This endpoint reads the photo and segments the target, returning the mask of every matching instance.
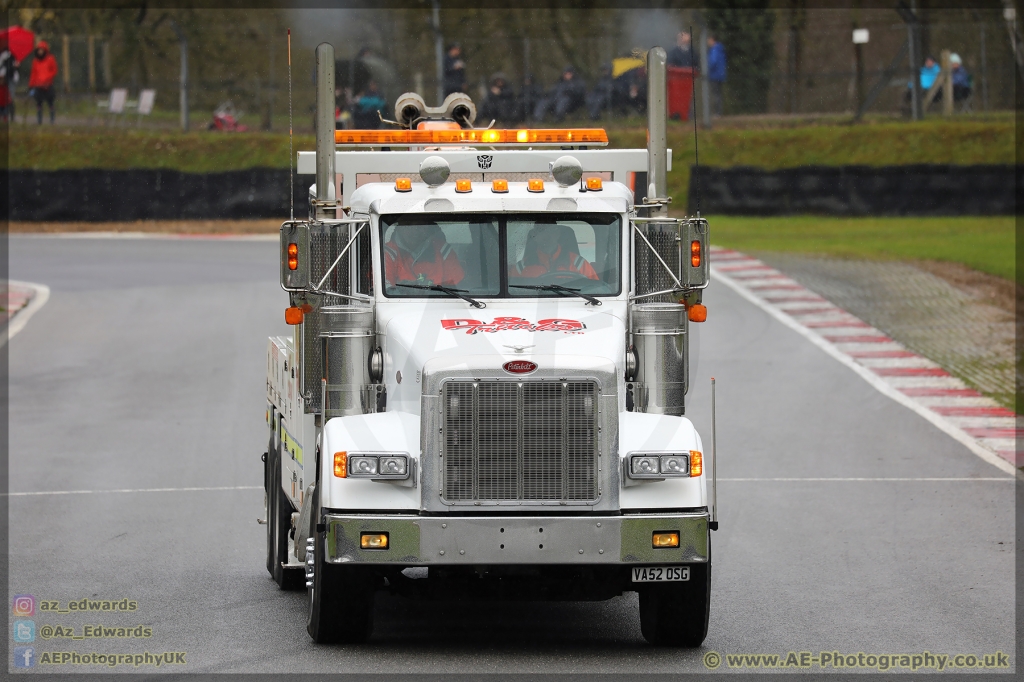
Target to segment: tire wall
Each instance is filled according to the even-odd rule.
[[[839,216],[944,216],[967,215],[1014,215],[1017,195],[1023,194],[1024,182],[1014,165],[909,165],[884,167],[853,166],[831,167],[801,167],[770,171],[749,167],[718,168],[700,167],[701,213],[709,214],[768,216],[812,214]],[[688,213],[695,213],[696,183],[695,169],[691,168]]]
[[[94,169],[43,171],[13,169],[1,172],[8,189],[5,208],[9,221],[87,221],[185,220],[289,218],[289,170],[259,168],[248,170],[203,174],[186,173],[170,170],[100,170]],[[312,177],[295,175],[295,217],[307,217],[307,196]]]

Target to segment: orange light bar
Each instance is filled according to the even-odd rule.
[[[531,192],[544,192],[544,182],[542,179],[532,178],[528,180],[528,185],[527,189]]]
[[[496,179],[492,181],[492,192],[497,193],[508,193],[508,184],[507,180],[503,179]]]
[[[303,313],[301,308],[297,307],[290,307],[285,309],[285,320],[288,325],[297,325],[303,323]]]
[[[690,477],[697,477],[701,475],[703,471],[702,454],[700,451],[694,451],[690,450]]]
[[[466,193],[472,191],[472,185],[471,180],[467,179],[458,179],[455,184],[455,188],[456,192],[461,193]]]
[[[679,531],[663,531],[661,532],[654,532],[652,535],[652,548],[679,548]]]
[[[598,177],[590,177],[586,179],[586,187],[588,191],[601,191],[603,188],[602,179]]]
[[[412,183],[410,178],[396,178],[395,185],[395,190],[398,192],[407,192],[411,191],[412,187]]]
[[[347,451],[341,451],[334,453],[334,468],[333,472],[335,477],[346,478],[347,476]]]
[[[455,130],[435,129],[413,130],[336,130],[335,141],[338,145],[398,146],[452,144],[512,145],[520,144],[543,145],[576,145],[581,144],[608,145],[608,137],[605,129],[473,129]]]
[[[694,267],[699,267],[701,264],[701,249],[700,242],[696,240],[691,242],[691,265]]]

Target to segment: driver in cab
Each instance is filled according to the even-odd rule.
[[[464,271],[455,252],[436,223],[415,225],[395,225],[391,238],[383,246],[386,284],[391,285],[401,282],[413,282],[423,285],[457,285],[464,279]]]
[[[570,227],[558,225],[555,221],[538,221],[530,232],[526,242],[523,258],[510,268],[509,275],[514,278],[537,278],[550,273],[559,272],[573,273],[592,280],[599,279],[597,273],[588,261],[573,250],[576,241]]]

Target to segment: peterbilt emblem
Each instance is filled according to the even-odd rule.
[[[477,157],[478,165],[480,169],[490,169],[493,159],[493,155],[478,155]]]
[[[518,360],[506,362],[502,367],[504,371],[514,374],[526,374],[531,373],[537,370],[538,366],[535,362]]]

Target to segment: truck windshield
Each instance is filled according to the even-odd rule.
[[[566,288],[591,296],[617,295],[620,291],[620,264],[621,220],[617,214],[558,214],[472,215],[448,213],[382,216],[380,221],[384,291],[387,296],[402,298],[447,297],[443,291],[398,286],[402,284],[441,285],[473,297],[558,297],[567,295]]]

